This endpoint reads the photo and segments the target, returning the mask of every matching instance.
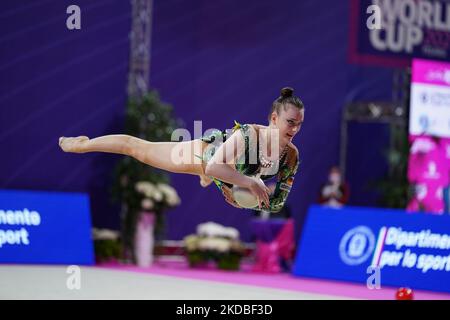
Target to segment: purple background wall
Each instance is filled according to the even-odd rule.
[[[316,200],[320,184],[326,179],[328,168],[338,162],[341,111],[345,103],[356,100],[388,100],[391,96],[392,70],[352,66],[347,63],[349,5],[347,1],[286,0],[282,1],[259,0],[245,3],[235,0],[195,1],[155,0],[151,60],[151,85],[158,90],[163,100],[174,106],[176,116],[181,117],[193,135],[194,120],[203,120],[203,129],[232,127],[233,121],[265,124],[270,106],[283,86],[293,86],[306,105],[304,127],[294,142],[298,147],[303,161],[288,201],[293,211],[299,232],[308,206]],[[29,189],[89,192],[91,199],[94,226],[119,228],[119,207],[110,203],[108,190],[113,165],[119,156],[101,153],[78,155],[61,153],[56,145],[58,137],[84,134],[92,137],[121,132],[126,98],[126,79],[129,49],[128,36],[131,20],[131,4],[125,0],[84,1],[10,1],[1,3],[0,24],[0,140],[3,151],[0,160],[0,188],[15,189]],[[214,186],[203,190],[194,176],[173,175],[173,184],[180,194],[182,205],[168,213],[168,239],[180,239],[186,234],[194,231],[197,224],[211,220],[239,228],[245,241],[250,239],[250,212],[236,209],[226,204]],[[78,4],[82,11],[82,30],[70,31],[65,27],[66,9],[69,4]],[[364,166],[381,166],[373,159],[365,159]],[[354,140],[356,145],[367,145],[367,141],[363,138]],[[351,151],[360,154],[365,149]]]
[[[108,182],[116,156],[105,154],[70,155],[62,153],[58,147],[58,137],[84,134],[95,136],[122,130],[124,109],[126,98],[126,80],[129,48],[128,35],[130,24],[130,3],[121,0],[77,1],[11,1],[1,2],[0,25],[0,143],[2,150],[0,165],[0,188],[72,191],[89,192],[94,225],[114,226],[119,224],[118,209],[109,203]],[[81,30],[69,31],[66,27],[66,8],[75,2],[80,6],[82,17]]]

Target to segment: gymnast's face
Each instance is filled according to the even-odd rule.
[[[280,108],[280,113],[273,112],[271,116],[271,121],[270,125],[277,128],[279,130],[280,144],[282,145],[286,144],[292,140],[299,131],[304,120],[304,109],[301,110],[290,104],[287,105]]]

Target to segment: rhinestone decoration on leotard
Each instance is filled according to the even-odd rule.
[[[269,168],[273,167],[274,163],[274,161],[269,160],[265,159],[263,155],[260,146],[259,154],[260,154],[259,158],[261,165],[261,167],[265,168]],[[286,145],[284,149],[280,155],[279,158],[280,161],[284,155],[287,151],[288,146]]]

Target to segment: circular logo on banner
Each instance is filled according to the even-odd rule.
[[[357,265],[361,264],[367,260],[373,252],[375,245],[375,237],[372,231],[368,227],[364,226],[358,226],[346,232],[342,238],[340,242],[339,249],[340,256],[343,262],[349,265]]]

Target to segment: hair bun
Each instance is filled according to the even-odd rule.
[[[286,87],[282,89],[281,90],[281,97],[284,98],[285,98],[293,96],[294,89],[290,87]]]

